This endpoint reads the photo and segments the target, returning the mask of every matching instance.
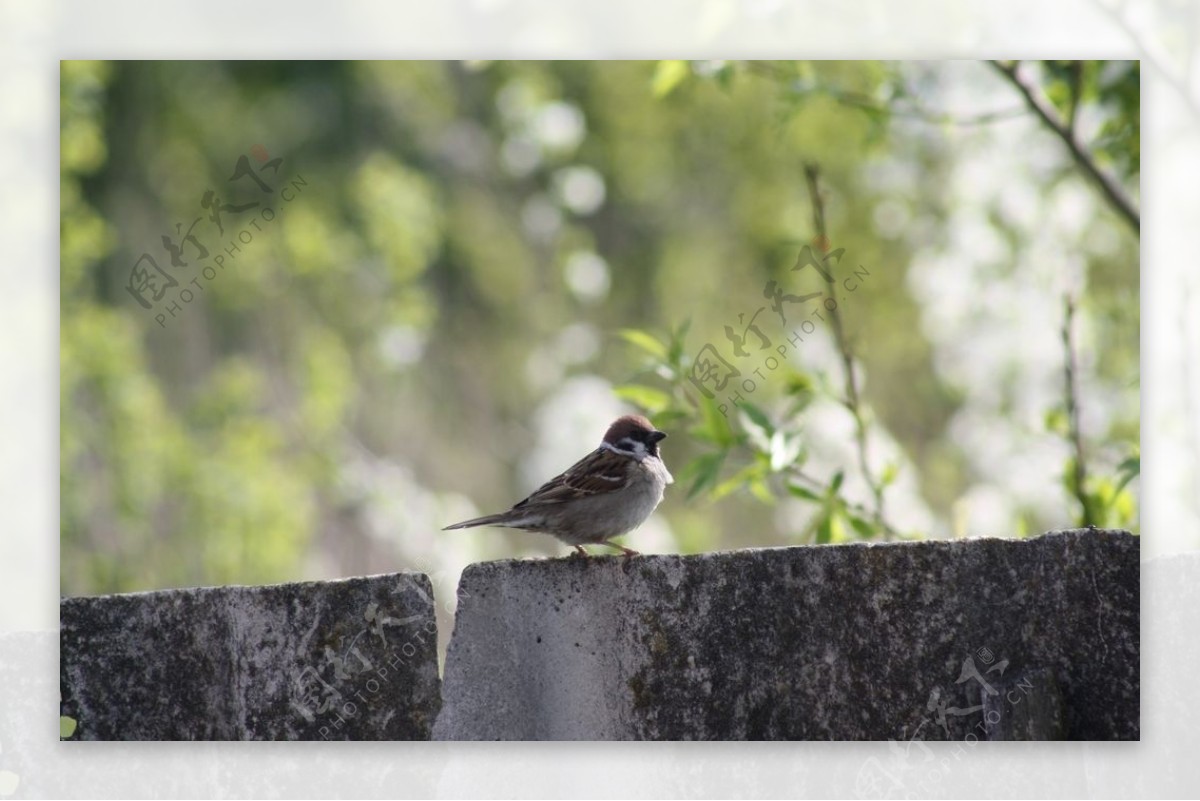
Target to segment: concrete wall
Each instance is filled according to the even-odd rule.
[[[427,577],[417,574],[393,574],[345,580],[268,586],[188,589],[62,600],[60,623],[61,713],[79,721],[75,738],[107,740],[390,739],[428,739],[440,705],[433,602]]]
[[[432,602],[426,577],[406,574],[274,587],[183,590],[62,601],[62,713],[79,719],[78,739],[506,739],[1139,739],[1139,540],[1123,531],[1057,531],[1032,540],[982,540],[764,549],[682,556],[504,561],[470,565],[459,583],[459,604],[440,688],[437,676]]]
[[[789,548],[633,559],[513,561],[472,565],[462,576],[456,626],[446,660],[442,712],[433,731],[437,739],[888,739],[1028,736],[1085,739],[1137,739],[1139,735],[1139,541],[1128,533],[1086,530],[1054,533],[1032,540],[985,540]]]

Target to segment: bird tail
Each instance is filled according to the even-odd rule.
[[[443,531],[448,530],[462,529],[481,526],[490,525],[506,526],[511,525],[505,519],[506,513],[501,513],[483,516],[450,525],[442,529]]]

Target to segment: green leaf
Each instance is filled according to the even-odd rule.
[[[730,447],[736,443],[736,437],[725,415],[721,413],[715,400],[702,395],[699,401],[701,413],[701,423],[695,432],[697,436],[724,448]]]
[[[772,436],[770,442],[770,467],[772,472],[778,472],[792,465],[801,454],[802,446],[798,436],[790,436],[782,431],[776,431]]]
[[[762,453],[769,453],[771,449],[771,438],[773,431],[773,427],[761,410],[749,403],[738,403],[740,424],[746,433],[750,444],[756,450]]]
[[[641,385],[626,385],[615,388],[614,392],[618,397],[635,405],[653,415],[670,405],[671,401],[670,396],[661,390]]]
[[[77,721],[73,718],[66,716],[60,716],[60,739],[67,739],[72,737],[77,727]]]
[[[830,516],[830,543],[845,542],[848,538],[842,514],[835,513]]]
[[[827,511],[818,524],[816,532],[816,540],[817,544],[827,544],[831,542],[833,538],[832,511]]]
[[[1054,105],[1062,117],[1066,118],[1071,102],[1071,95],[1069,85],[1064,81],[1055,80],[1047,83],[1044,87],[1044,91],[1047,99]]]
[[[1116,499],[1118,493],[1113,482],[1106,477],[1088,481],[1090,485],[1090,491],[1086,493],[1088,507],[1085,521],[1098,526],[1105,526],[1107,522],[1107,512]]]
[[[870,539],[874,537],[876,533],[874,526],[871,523],[857,515],[847,512],[845,515],[851,526],[858,534],[861,538]]]
[[[894,483],[899,473],[899,465],[894,461],[889,461],[885,466],[880,479],[881,486],[885,488]]]
[[[737,404],[738,408],[749,418],[752,423],[767,433],[767,435],[774,433],[774,427],[768,417],[760,408],[753,404],[746,401],[743,401]]]
[[[809,406],[816,396],[816,385],[812,376],[807,373],[793,370],[785,379],[784,388],[785,393],[792,399],[793,413],[797,412]]]
[[[651,84],[652,92],[656,98],[663,98],[670,94],[690,73],[688,62],[681,60],[663,60],[658,62]]]
[[[728,90],[731,86],[734,75],[734,67],[731,63],[726,63],[719,68],[715,75],[715,78],[719,86],[723,89]]]
[[[830,484],[829,491],[829,495],[833,496],[837,494],[843,484],[844,478],[844,471],[840,470],[835,473],[835,474]]]
[[[1134,518],[1134,500],[1132,494],[1127,490],[1122,490],[1115,495],[1109,508],[1110,518],[1117,526],[1126,527],[1131,523]]]
[[[700,493],[705,487],[714,483],[718,477],[726,451],[705,454],[688,464],[683,472],[684,475],[694,475],[694,480],[688,491],[686,498],[690,500]]]
[[[775,503],[776,499],[762,476],[757,476],[748,482],[747,486],[751,494],[762,503],[771,504]]]
[[[822,498],[810,489],[794,483],[788,483],[787,488],[788,493],[801,499],[815,502],[821,502]]]
[[[1140,457],[1130,457],[1122,461],[1118,467],[1118,471],[1122,476],[1116,487],[1116,492],[1119,493],[1126,487],[1129,482],[1140,475]]]
[[[677,368],[681,366],[683,357],[685,338],[691,324],[690,318],[686,318],[675,330],[670,333],[670,339],[668,357],[669,364]]]
[[[1045,413],[1044,420],[1044,424],[1047,431],[1062,436],[1067,436],[1069,432],[1068,419],[1066,411],[1062,406],[1056,406]]]
[[[675,428],[689,419],[689,415],[684,411],[676,407],[664,409],[653,414],[653,421],[658,428],[669,433],[669,429]]]
[[[1067,492],[1073,496],[1076,494],[1075,477],[1075,461],[1074,457],[1068,457],[1064,465],[1061,477],[1061,482]]]
[[[621,329],[618,333],[622,338],[660,360],[667,360],[667,348],[654,337],[646,332],[635,329]]]
[[[715,487],[711,494],[712,501],[718,500],[744,487],[760,475],[761,467],[757,464],[752,464],[738,471]]]

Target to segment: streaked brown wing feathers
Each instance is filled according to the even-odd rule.
[[[582,459],[566,471],[552,479],[514,507],[523,507],[533,504],[554,504],[585,496],[615,491],[625,486],[627,459],[606,449],[598,449]]]

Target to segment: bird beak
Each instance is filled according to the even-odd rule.
[[[667,437],[667,433],[655,430],[650,436],[650,440],[652,444],[655,444]]]

